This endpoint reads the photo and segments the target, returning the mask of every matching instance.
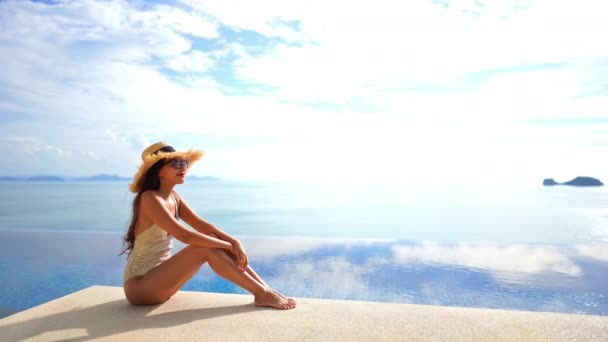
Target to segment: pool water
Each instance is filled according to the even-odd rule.
[[[573,245],[545,244],[454,243],[416,242],[381,239],[240,236],[250,256],[251,264],[261,277],[272,286],[289,296],[334,299],[509,309],[608,315],[608,298],[606,245],[600,243]],[[30,308],[93,285],[121,286],[126,256],[119,256],[122,234],[117,232],[55,231],[31,230],[0,230],[0,269],[3,288],[0,292],[0,314],[6,315]],[[218,276],[206,265],[184,286],[182,290],[233,293],[246,292]],[[176,242],[174,252],[184,247],[182,243]]]

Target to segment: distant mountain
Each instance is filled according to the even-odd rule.
[[[25,180],[30,181],[64,181],[64,179],[62,177],[49,175],[47,176],[33,176],[25,179]]]
[[[0,176],[0,181],[10,182],[15,181],[52,181],[50,182],[59,181],[128,181],[132,180],[132,177],[125,177],[113,174],[100,174],[91,176],[75,178],[64,178],[59,176],[53,175],[43,175],[27,177],[4,176]],[[208,176],[202,176],[189,175],[187,180],[202,181],[218,181],[222,179],[214,177]]]
[[[17,181],[20,180],[16,177],[5,176],[1,176],[0,179],[0,181]]]
[[[579,176],[567,182],[561,183],[556,182],[553,178],[544,179],[543,184],[545,186],[564,185],[571,186],[603,186],[604,184],[598,179],[590,177],[581,177]]]
[[[113,175],[105,174],[100,174],[92,176],[79,178],[75,180],[82,181],[119,181],[130,180],[132,179],[128,177],[124,177],[117,175],[111,174]]]

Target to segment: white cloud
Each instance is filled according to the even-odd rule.
[[[225,25],[263,32],[259,25],[252,25],[250,21],[264,22],[283,17],[298,21],[303,33],[302,42],[314,42],[303,46],[280,46],[260,56],[244,58],[240,66],[240,76],[289,89],[295,85],[311,85],[310,79],[329,81],[333,85],[364,90],[366,85],[393,80],[394,82],[427,80],[433,82],[446,82],[466,72],[532,63],[565,62],[577,57],[604,55],[608,50],[601,44],[587,44],[599,40],[607,24],[598,13],[605,9],[602,4],[587,2],[581,6],[571,7],[554,3],[535,2],[529,8],[511,9],[505,18],[502,10],[495,14],[487,7],[482,14],[483,20],[476,19],[454,8],[445,9],[430,2],[416,1],[407,3],[394,1],[368,2],[350,2],[347,11],[341,4],[312,1],[281,6],[272,1],[256,2],[256,10],[243,17],[230,16],[228,9],[240,6],[240,2],[222,1],[203,6],[205,10],[216,15]],[[564,16],[581,24],[575,26],[563,25]],[[297,88],[288,94],[295,97],[301,89]],[[315,82],[311,84],[324,86],[325,82]],[[344,89],[333,87],[338,93]],[[316,96],[327,93],[320,90]],[[578,39],[582,35],[590,39]]]
[[[50,5],[20,1],[1,2],[0,85],[0,116],[20,117],[2,128],[24,136],[50,118],[61,127],[47,134],[37,130],[38,137],[50,135],[52,145],[66,151],[73,149],[63,133],[85,142],[87,150],[103,157],[104,141],[111,140],[126,162],[145,143],[186,133],[214,139],[267,138],[268,143],[243,144],[211,151],[208,169],[222,176],[280,179],[387,179],[463,179],[543,177],[557,169],[565,174],[587,169],[589,174],[608,173],[608,163],[593,157],[606,152],[605,128],[589,126],[548,127],[520,124],[533,119],[580,116],[603,118],[608,99],[602,92],[605,44],[597,44],[608,21],[602,20],[602,4],[586,2],[571,8],[566,2],[534,2],[516,6],[489,4],[481,8],[471,2],[453,3],[446,8],[432,2],[414,1],[350,2],[347,7],[336,2],[228,1],[183,1],[180,7],[153,4],[144,9],[125,1],[87,1]],[[230,26],[238,37],[242,30],[257,31],[261,44],[221,35],[220,25]],[[229,70],[243,80],[272,86],[267,90],[253,86],[247,88],[229,79]],[[542,69],[546,62],[565,63],[559,67]],[[244,176],[240,164],[253,165]],[[535,71],[525,70],[525,63],[535,63]],[[478,79],[462,77],[473,70]],[[211,75],[206,72],[220,70],[227,74]],[[563,17],[577,25],[563,25]],[[192,144],[206,146],[200,139]],[[132,173],[119,167],[118,173]],[[502,68],[500,73],[486,69]]]
[[[186,12],[175,10],[140,11],[123,1],[104,2],[86,1],[49,6],[43,5],[33,5],[26,2],[6,2],[1,5],[7,9],[5,34],[6,40],[0,47],[6,72],[2,79],[3,87],[9,98],[20,100],[16,108],[38,115],[49,111],[57,118],[99,118],[124,120],[129,116],[132,121],[139,122],[147,120],[154,121],[149,112],[166,114],[179,109],[181,91],[193,93],[187,89],[170,81],[152,65],[145,62],[154,57],[167,59],[166,63],[174,69],[204,71],[211,65],[211,59],[200,51],[191,51],[191,42],[179,34],[185,31],[176,22],[187,24]],[[31,28],[32,17],[54,29],[49,29],[42,25]],[[100,32],[94,38],[86,32]],[[30,27],[27,32],[21,32],[24,27]],[[213,38],[215,31],[206,35]]]
[[[162,29],[168,29],[202,38],[218,38],[219,34],[217,30],[217,23],[204,16],[192,12],[188,12],[168,6],[158,6],[152,11],[144,11],[136,12],[137,16],[137,22],[151,27]]]
[[[539,273],[548,272],[560,273],[570,276],[580,276],[582,271],[571,259],[555,246],[503,245],[460,243],[452,246],[429,242],[419,245],[397,245],[392,248],[396,262],[406,265],[412,263],[435,264],[461,266],[485,271],[502,280],[501,273],[508,273],[512,275],[502,281],[507,281],[520,277],[532,276]]]
[[[216,63],[205,54],[199,51],[193,51],[193,52],[179,56],[174,58],[168,62],[169,67],[174,70],[180,72],[205,72]]]
[[[14,150],[18,153],[26,154],[30,158],[42,158],[49,160],[60,162],[67,160],[72,160],[75,154],[73,151],[64,149],[44,141],[37,137],[29,136],[9,136],[4,139],[3,143],[5,144],[2,149],[7,151]],[[22,170],[22,172],[27,172],[27,170]]]
[[[297,13],[301,8],[303,4],[295,2],[288,2],[273,0],[254,2],[243,0],[226,1],[188,0],[181,0],[179,1],[205,14],[214,18],[225,25],[240,29],[255,31],[266,36],[275,37],[279,37],[290,40],[297,40],[299,37],[299,33],[286,23],[297,18]]]

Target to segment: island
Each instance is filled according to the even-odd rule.
[[[567,182],[561,183],[556,182],[553,178],[548,178],[543,180],[543,185],[546,186],[564,185],[569,186],[580,186],[584,187],[591,186],[603,186],[604,184],[598,179],[590,177],[585,177],[579,176]]]

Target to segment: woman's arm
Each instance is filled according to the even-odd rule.
[[[181,219],[182,219],[196,230],[201,233],[208,235],[212,234],[216,236],[220,239],[224,241],[228,242],[232,244],[237,241],[237,240],[228,234],[224,232],[214,225],[205,220],[199,216],[194,212],[183,198],[178,193],[174,192],[179,199],[179,208],[178,212]]]
[[[152,191],[147,191],[141,195],[140,215],[145,215],[151,219],[156,224],[180,241],[186,244],[214,248],[220,248],[233,251],[234,247],[230,241],[222,239],[220,235],[216,234],[220,239],[193,231],[183,225],[171,214],[161,198],[157,194]],[[182,209],[180,204],[180,210]]]
[[[179,207],[178,212],[180,217],[187,223],[199,232],[208,235],[218,238],[228,243],[232,246],[231,253],[236,259],[241,270],[244,271],[248,268],[248,257],[240,241],[227,234],[212,224],[203,219],[194,212],[180,195],[175,192],[174,193],[179,199],[178,203]]]

